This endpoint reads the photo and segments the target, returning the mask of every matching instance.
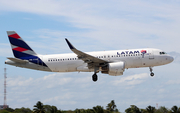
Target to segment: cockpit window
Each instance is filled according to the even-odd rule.
[[[160,55],[165,54],[167,53],[164,52],[160,52]]]

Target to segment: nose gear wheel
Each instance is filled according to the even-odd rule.
[[[154,74],[152,71],[153,71],[152,67],[149,67],[151,74],[150,72],[150,76],[152,76],[153,78]]]

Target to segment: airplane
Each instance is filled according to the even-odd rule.
[[[101,71],[101,73],[106,74],[108,74],[112,76],[117,76],[122,75],[125,70],[125,69],[132,68],[149,67],[151,73],[149,74],[154,77],[153,69],[151,69],[155,66],[158,66],[167,64],[172,62],[174,59],[173,57],[169,55],[165,52],[159,49],[149,48],[135,49],[119,50],[105,51],[87,52],[83,52],[77,49],[72,45],[68,39],[65,39],[70,49],[70,50],[75,53],[61,54],[41,55],[36,53],[15,31],[7,31],[7,33],[12,49],[15,58],[9,56],[5,62],[5,64],[13,65],[13,66],[25,68],[37,70],[53,72],[94,72],[93,76],[92,74],[92,79],[95,83],[98,79],[97,73]]]

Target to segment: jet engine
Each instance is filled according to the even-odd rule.
[[[105,74],[110,74],[108,75],[114,76],[123,75],[123,74],[125,67],[125,63],[123,62],[116,62],[112,63],[109,63],[107,66],[103,67],[102,66],[102,71],[101,72]]]

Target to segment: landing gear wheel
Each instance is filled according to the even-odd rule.
[[[151,74],[150,72],[150,76],[152,76],[153,78],[154,74],[152,71],[153,71],[152,67],[149,67]]]
[[[153,77],[154,75],[153,71],[150,75]]]
[[[98,79],[98,76],[95,74],[93,74],[92,79],[95,83]]]

